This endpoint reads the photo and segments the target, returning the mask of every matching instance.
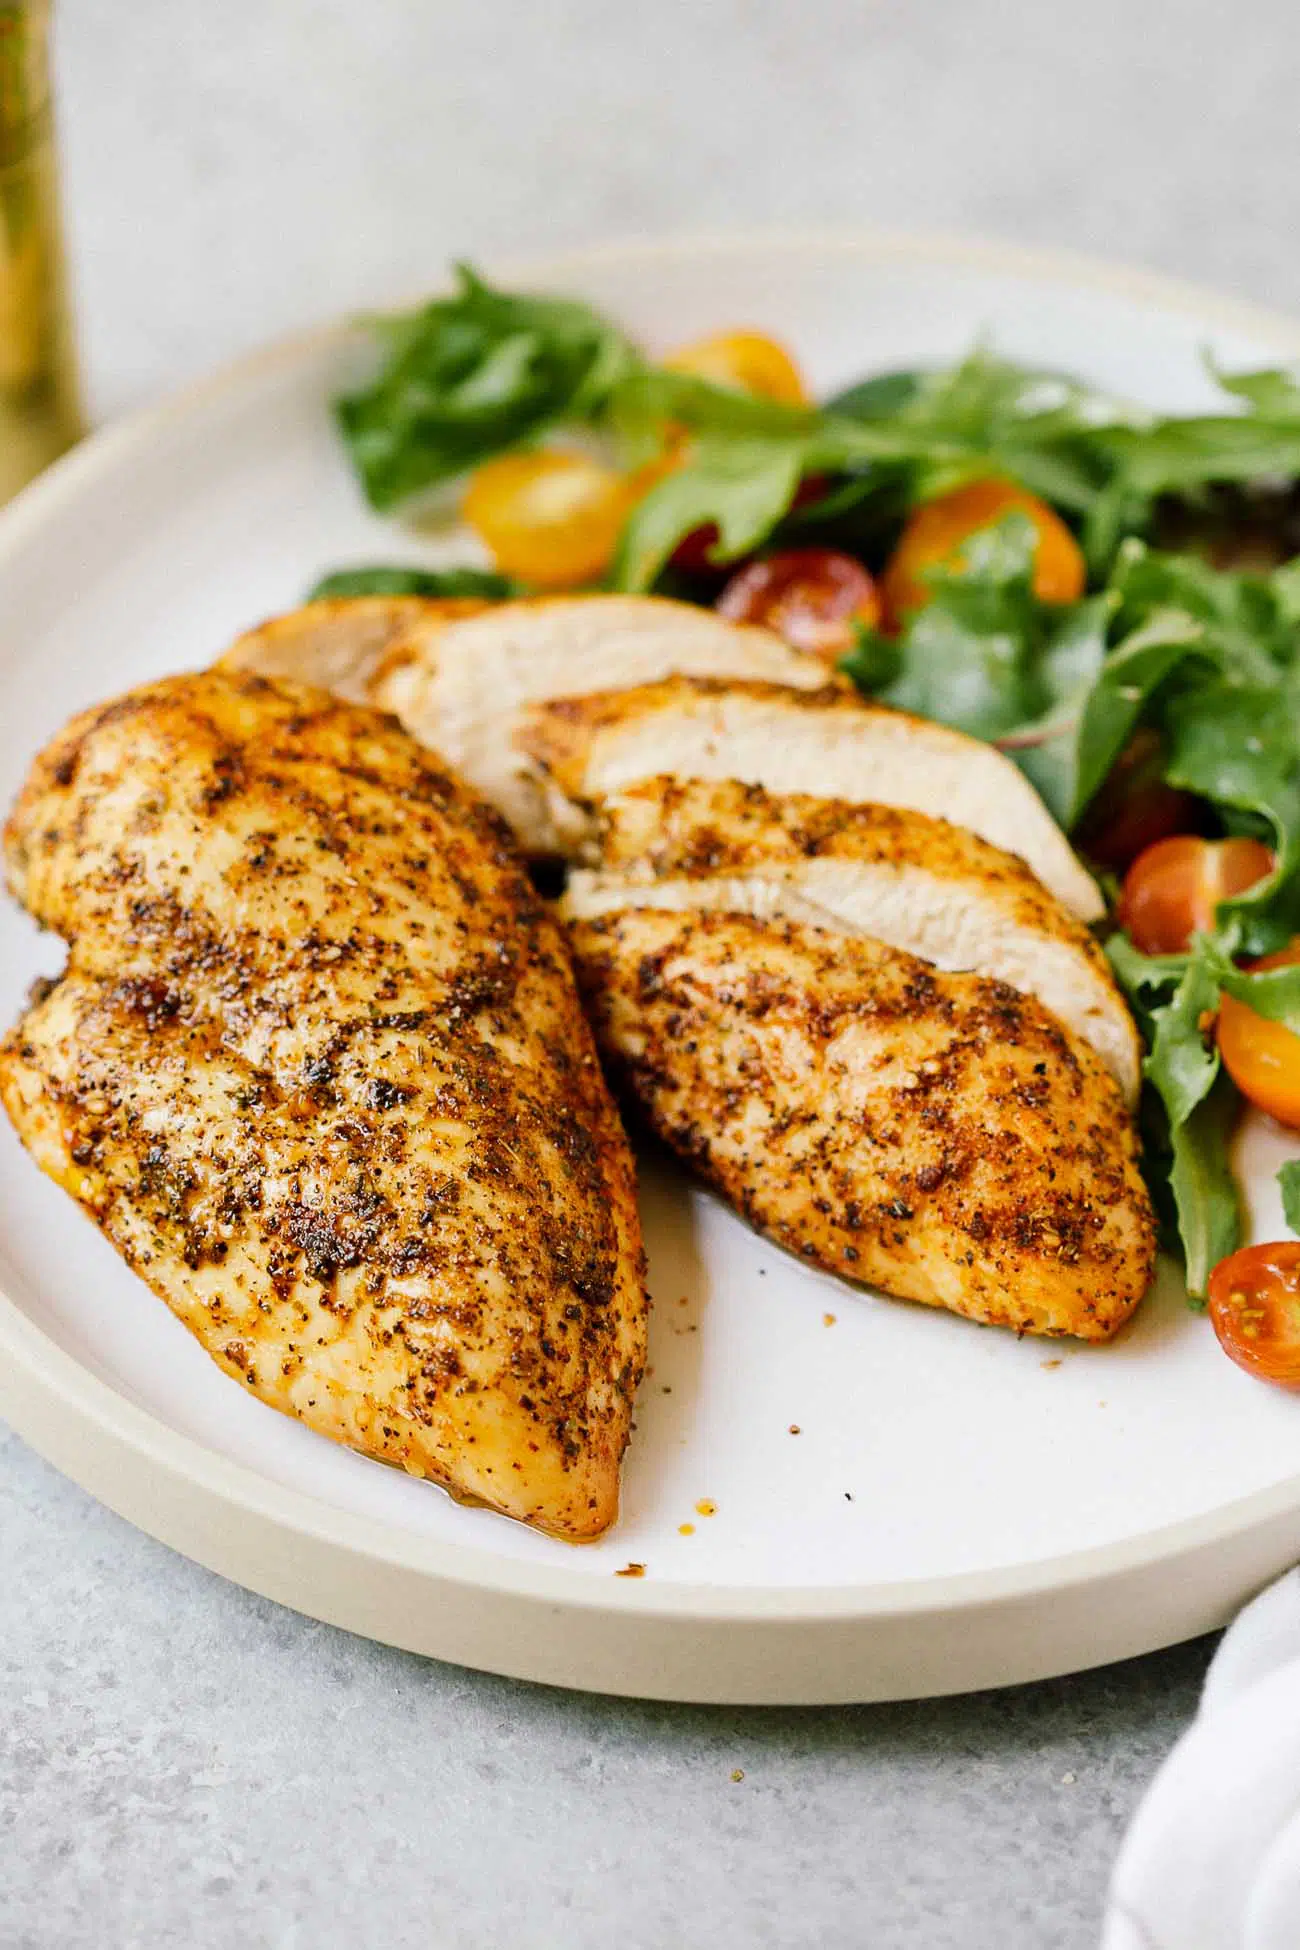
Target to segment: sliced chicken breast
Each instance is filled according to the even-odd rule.
[[[663,774],[759,785],[776,794],[799,794],[905,808],[942,818],[1021,858],[1062,905],[1083,922],[1099,919],[1105,910],[1098,889],[1030,784],[1012,762],[992,747],[935,723],[873,704],[844,689],[794,690],[780,684],[677,677],[655,684],[535,705],[517,734],[522,748],[547,771],[554,823],[564,829],[572,853],[593,830],[593,810],[604,797],[640,780]]]
[[[1138,1168],[1136,1138],[1115,1082],[1088,1045],[1075,1039],[1036,999],[980,975],[945,973],[893,948],[794,922],[715,912],[674,913],[639,907],[571,923],[570,938],[587,1005],[606,1055],[657,1132],[753,1225],[812,1264],[901,1296],[1025,1332],[1106,1340],[1122,1325],[1151,1283],[1155,1253],[1154,1219]]]
[[[592,595],[532,599],[496,605],[479,615],[451,622],[419,623],[385,652],[370,687],[371,700],[396,714],[410,733],[440,756],[505,814],[527,850],[538,857],[564,850],[534,763],[514,742],[525,708],[539,701],[567,698],[616,685],[639,685],[677,673],[725,678],[762,678],[793,687],[826,685],[825,667],[766,630],[733,624],[697,606],[649,597]]]
[[[941,819],[909,810],[766,792],[734,781],[678,780],[661,776],[604,799],[595,849],[600,866],[571,873],[561,912],[569,919],[589,919],[627,907],[718,910],[794,920],[906,950],[948,971],[968,970],[994,978],[1038,999],[1102,1058],[1130,1107],[1137,1101],[1142,1051],[1135,1024],[1105,958],[1091,934],[1048,893],[1020,859]]]
[[[489,606],[479,598],[426,598],[405,596],[336,598],[314,601],[270,620],[238,638],[217,662],[220,668],[291,680],[324,688],[347,702],[366,703],[376,667],[393,644],[420,625],[431,632],[451,621],[474,614]]]

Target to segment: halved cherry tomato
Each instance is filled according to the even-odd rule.
[[[1273,870],[1274,855],[1262,842],[1245,837],[1214,841],[1183,835],[1158,841],[1138,855],[1124,878],[1117,919],[1142,953],[1152,955],[1180,953],[1188,947],[1193,934],[1213,928],[1218,903],[1249,889]]]
[[[632,479],[584,455],[557,450],[506,454],[479,467],[470,479],[461,509],[465,519],[488,546],[500,571],[545,588],[566,588],[598,577],[610,563],[626,516],[641,490]]]
[[[1290,1385],[1300,1384],[1300,1240],[1261,1244],[1239,1250],[1215,1266],[1208,1283],[1208,1307],[1216,1335],[1225,1352],[1243,1369],[1258,1378]]]
[[[1086,583],[1086,569],[1080,549],[1069,529],[1047,504],[1011,480],[992,477],[979,479],[918,506],[909,518],[885,570],[881,586],[887,626],[896,630],[910,613],[924,606],[933,594],[922,572],[960,558],[960,546],[970,535],[1014,511],[1028,516],[1037,531],[1033,578],[1033,591],[1043,602],[1070,603],[1081,597]]]
[[[1278,1022],[1262,1016],[1226,993],[1221,999],[1218,1026],[1218,1042],[1223,1064],[1247,1100],[1288,1128],[1300,1130],[1300,1037]],[[1249,964],[1251,972],[1300,964],[1300,937],[1282,949]]]
[[[748,564],[730,579],[717,599],[715,609],[732,621],[766,625],[793,646],[834,664],[854,645],[856,623],[872,627],[879,621],[880,603],[874,580],[860,563],[847,554],[822,547],[782,552]]]
[[[664,359],[663,364],[671,370],[694,374],[716,384],[788,404],[801,405],[809,403],[810,396],[796,362],[784,346],[767,335],[747,330],[735,330],[709,336],[681,347]]]

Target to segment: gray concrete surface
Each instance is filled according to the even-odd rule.
[[[415,1661],[303,1621],[222,1583],[126,1528],[10,1439],[0,1444],[0,1936],[4,1950],[398,1950],[594,1950],[614,1942],[628,1949],[1084,1950],[1095,1943],[1106,1870],[1131,1807],[1194,1705],[1205,1645],[1050,1685],[944,1703],[831,1712],[715,1712],[567,1697]],[[654,10],[616,0],[316,0],[62,0],[58,42],[68,194],[90,395],[101,417],[129,407],[270,333],[420,283],[456,251],[495,252],[734,224],[868,221],[985,232],[1125,257],[1300,311],[1295,184],[1300,178],[1300,46],[1292,0],[1094,0],[1084,9],[1049,0],[667,0]]]

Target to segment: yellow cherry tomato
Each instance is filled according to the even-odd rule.
[[[679,348],[662,362],[669,369],[699,376],[713,383],[764,398],[795,405],[808,404],[811,398],[798,367],[787,349],[767,335],[752,331],[729,331],[701,339]]]
[[[471,477],[462,505],[463,517],[488,547],[500,572],[544,588],[566,588],[598,578],[608,567],[629,510],[644,488],[613,469],[585,455],[554,450],[509,454],[483,464]]]
[[[918,506],[911,515],[883,575],[881,587],[888,627],[897,629],[909,613],[923,607],[932,594],[922,572],[960,557],[960,545],[972,534],[1014,511],[1026,515],[1037,531],[1033,577],[1034,592],[1043,602],[1068,603],[1080,599],[1086,585],[1086,570],[1081,551],[1067,526],[1047,504],[1012,481],[991,477],[974,481]]]

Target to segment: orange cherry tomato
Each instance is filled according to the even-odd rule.
[[[1130,739],[1089,808],[1079,838],[1080,847],[1099,865],[1122,874],[1141,852],[1161,839],[1195,832],[1203,807],[1194,797],[1163,782],[1164,751],[1158,734],[1149,727],[1141,727]]]
[[[1278,1022],[1262,1016],[1226,993],[1221,999],[1218,1026],[1218,1042],[1223,1064],[1247,1100],[1288,1128],[1300,1130],[1300,1037]],[[1300,937],[1281,950],[1248,964],[1252,972],[1300,964]]]
[[[491,551],[497,567],[504,573],[545,588],[565,588],[598,578],[609,565],[626,517],[642,488],[632,479],[584,455],[556,450],[506,454],[479,467],[471,478],[462,503],[462,515]]]
[[[738,330],[711,335],[677,349],[662,361],[668,369],[697,375],[715,384],[746,392],[758,397],[795,405],[809,404],[810,396],[798,367],[788,350],[769,336],[754,331]]]
[[[1300,1385],[1300,1240],[1263,1244],[1241,1249],[1216,1265],[1208,1282],[1208,1306],[1214,1329],[1223,1349],[1238,1365],[1257,1378],[1289,1385]]]
[[[1033,577],[1033,591],[1044,602],[1065,603],[1076,601],[1085,590],[1086,570],[1082,554],[1070,530],[1047,504],[1012,481],[991,477],[980,479],[918,506],[909,518],[882,577],[882,596],[888,626],[896,630],[910,613],[924,606],[933,594],[922,573],[945,562],[960,561],[960,546],[970,535],[1014,511],[1028,516],[1037,532]]]
[[[834,665],[856,642],[855,625],[876,626],[881,605],[873,578],[855,558],[829,548],[792,550],[750,562],[731,578],[717,599],[715,609],[732,621],[766,625],[795,647]]]
[[[1152,955],[1180,953],[1189,946],[1193,933],[1212,929],[1219,903],[1250,888],[1272,871],[1275,856],[1262,842],[1244,837],[1215,841],[1182,835],[1161,840],[1141,852],[1125,876],[1118,909],[1118,920],[1141,953]]]

